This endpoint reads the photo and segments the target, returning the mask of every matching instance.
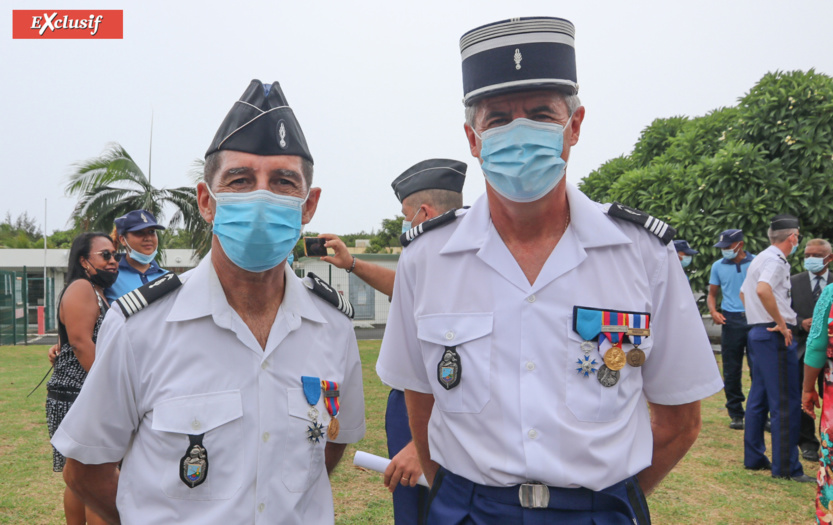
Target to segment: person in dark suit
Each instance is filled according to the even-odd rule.
[[[807,242],[804,253],[804,265],[805,271],[791,277],[792,295],[792,304],[797,316],[797,322],[794,331],[798,346],[797,352],[800,362],[799,368],[800,382],[803,382],[804,358],[807,337],[813,320],[813,310],[824,287],[831,282],[831,274],[828,270],[828,266],[832,259],[830,243],[823,239],[812,239]],[[807,414],[802,411],[799,445],[803,458],[814,462],[819,460],[819,443],[813,419]]]

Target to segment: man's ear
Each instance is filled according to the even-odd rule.
[[[468,140],[470,148],[471,155],[476,158],[480,159],[480,152],[481,144],[474,131],[473,128],[466,123],[464,126],[464,130]]]
[[[314,187],[310,189],[309,195],[304,205],[302,211],[302,224],[308,224],[312,219],[317,209],[317,207],[321,194],[321,188]]]
[[[216,203],[212,204],[213,199],[209,193],[208,190],[207,182],[204,181],[197,184],[197,202],[200,214],[209,224],[213,223],[214,217],[216,210]]]

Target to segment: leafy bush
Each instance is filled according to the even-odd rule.
[[[697,291],[706,291],[711,264],[721,257],[719,249],[712,247],[721,231],[731,228],[744,229],[748,249],[756,254],[768,246],[766,232],[770,218],[778,213],[790,213],[799,216],[803,238],[821,237],[833,241],[833,96],[833,78],[811,70],[767,73],[734,107],[716,109],[705,116],[690,118],[677,116],[653,121],[642,133],[631,155],[611,159],[585,178],[580,187],[592,199],[603,202],[617,201],[642,210],[668,222],[678,230],[677,238],[686,240],[700,252],[689,268],[692,286]],[[793,271],[800,271],[801,257],[792,257]]]

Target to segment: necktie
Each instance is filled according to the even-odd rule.
[[[820,276],[815,276],[815,281],[816,279],[815,285],[813,289],[813,295],[814,301],[818,300],[822,290],[821,289],[821,281],[822,277]]]

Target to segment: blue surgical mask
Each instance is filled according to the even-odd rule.
[[[150,254],[141,253],[131,247],[126,241],[126,236],[125,239],[125,244],[129,250],[128,254],[131,259],[142,265],[149,264],[155,259],[158,251],[158,248]]]
[[[421,204],[420,206],[410,221],[404,221],[403,219],[402,226],[402,233],[405,233],[411,229],[412,229],[412,223],[414,219],[418,216],[421,209]]]
[[[306,199],[278,195],[266,190],[259,190],[243,193],[235,193],[225,192],[215,196],[209,188],[209,192],[217,203],[213,227],[213,232],[218,238],[225,253],[234,264],[247,271],[258,273],[272,269],[288,257],[300,237],[302,225],[302,208]]]
[[[808,271],[814,273],[818,273],[824,270],[824,258],[818,257],[806,257],[804,260],[804,268]]]
[[[532,202],[538,200],[550,192],[562,179],[567,162],[562,159],[564,131],[566,125],[538,122],[523,118],[519,118],[506,125],[484,131],[482,135],[481,158],[483,162],[481,167],[491,187],[500,195],[513,202]]]
[[[790,252],[789,251],[789,256],[793,255],[796,251],[798,247],[798,244],[796,244],[792,246]]]
[[[286,264],[287,264],[291,266],[293,264],[294,260],[294,253],[290,253],[288,257],[287,256]]]
[[[723,258],[728,260],[732,260],[733,259],[737,256],[737,252],[734,250],[726,249],[722,249],[724,250],[721,250]]]
[[[686,255],[682,257],[681,262],[681,267],[686,268],[691,264],[692,260],[692,256],[690,255]]]

